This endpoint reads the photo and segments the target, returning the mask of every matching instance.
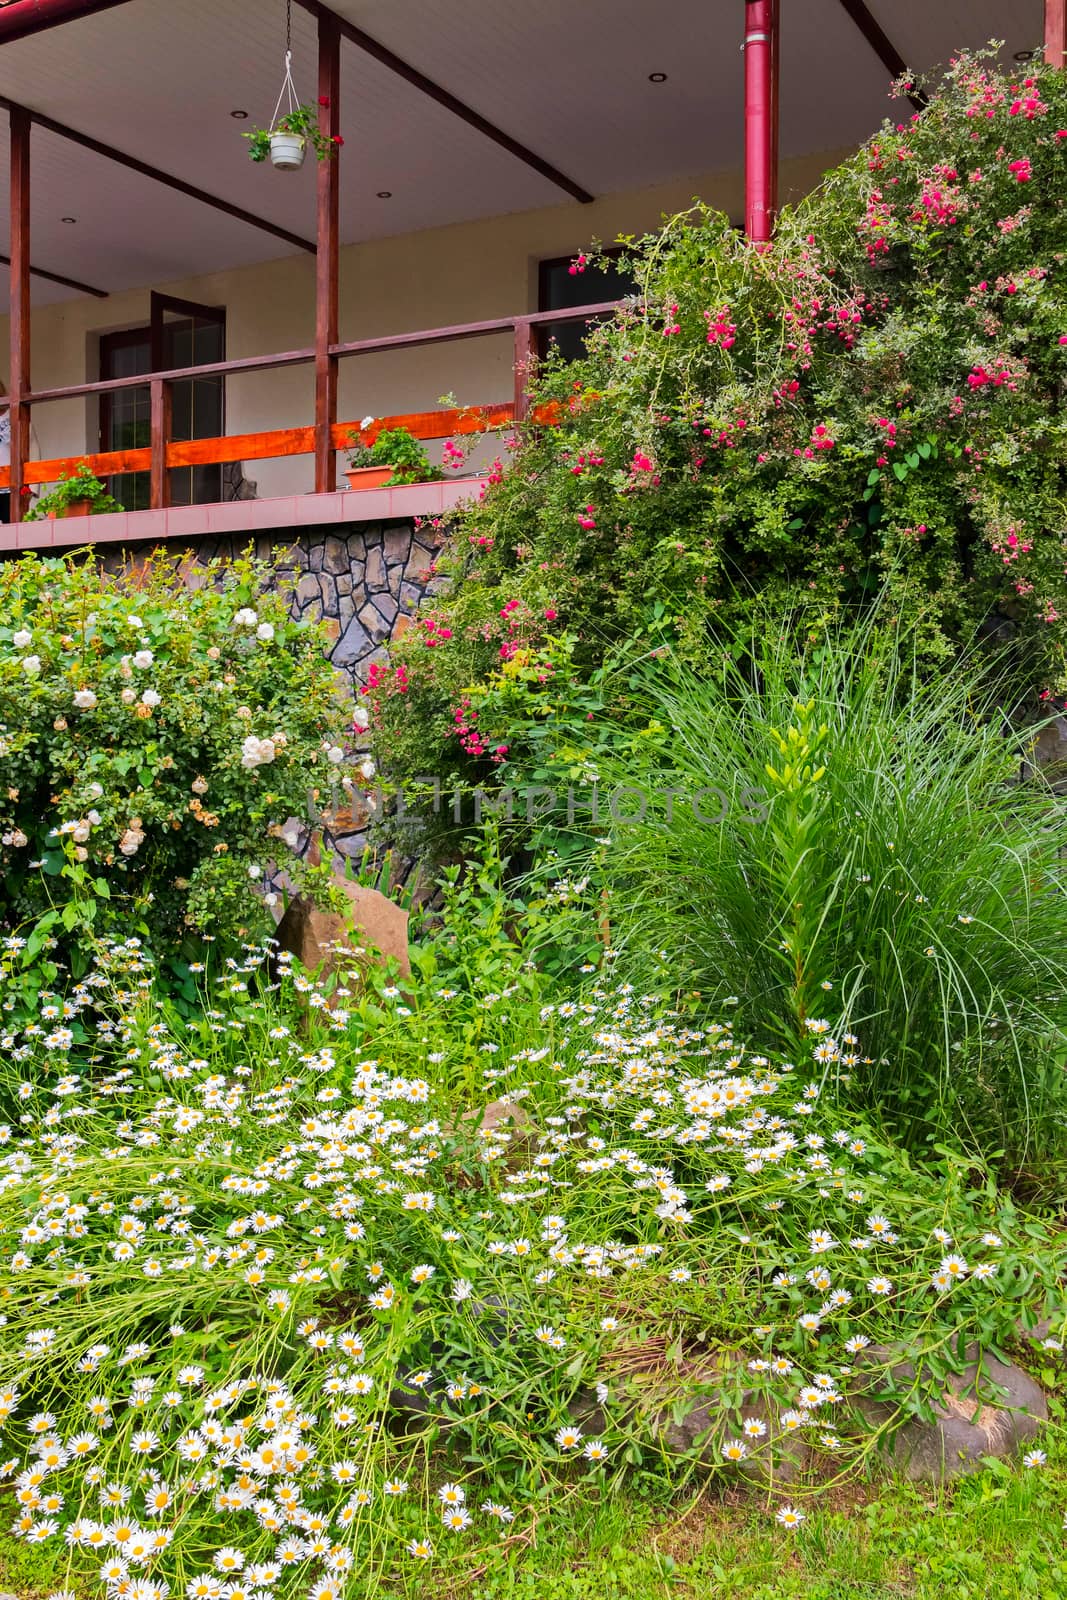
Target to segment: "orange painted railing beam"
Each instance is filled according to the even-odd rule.
[[[165,467],[170,468],[210,465],[315,454],[316,428],[311,426],[168,443]],[[403,414],[381,418],[360,437],[370,443],[384,428],[405,427],[419,439],[436,439],[505,427],[514,419],[514,408],[509,403],[484,408],[472,407]],[[26,462],[23,481],[30,486],[51,483],[84,461],[97,477],[152,470],[152,447]],[[359,423],[335,423],[331,440],[334,450],[345,451],[353,434],[359,434]],[[0,491],[9,487],[11,468],[0,468]]]

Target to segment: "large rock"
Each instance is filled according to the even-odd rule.
[[[290,952],[309,970],[329,974],[346,964],[347,957],[380,962],[390,958],[396,961],[401,977],[411,976],[408,942],[409,913],[376,890],[337,879],[337,886],[348,897],[345,915],[323,910],[305,895],[298,895],[293,898],[278,925],[275,936],[280,949]]]
[[[950,1375],[940,1399],[934,1405],[934,1420],[912,1419],[895,1429],[890,1428],[900,1410],[894,1400],[879,1398],[876,1384],[863,1393],[853,1394],[853,1407],[869,1427],[889,1427],[885,1449],[895,1466],[908,1480],[941,1483],[982,1469],[985,1458],[1009,1456],[1034,1438],[1049,1415],[1042,1388],[1021,1369],[1004,1363],[972,1346],[966,1352],[966,1367],[959,1373]],[[896,1390],[914,1383],[915,1367],[905,1361],[888,1368],[884,1375]],[[873,1349],[865,1352],[866,1359],[885,1359],[886,1352]]]

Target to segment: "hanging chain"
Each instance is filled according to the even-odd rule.
[[[275,109],[271,124],[272,129],[276,126],[283,101],[287,99],[288,112],[291,113],[299,109],[299,102],[292,75],[291,65],[292,59],[291,38],[292,16],[292,0],[286,0],[286,37],[285,76]]]

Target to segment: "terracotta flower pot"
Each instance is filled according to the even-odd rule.
[[[394,469],[390,466],[371,466],[346,471],[346,476],[351,490],[365,490],[383,486],[392,478]]]
[[[87,516],[92,513],[92,501],[88,499],[80,499],[71,502],[56,511],[55,516],[60,519]]]

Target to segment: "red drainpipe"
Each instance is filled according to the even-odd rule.
[[[745,0],[745,230],[750,242],[762,244],[771,240],[777,203],[778,86],[779,25],[778,0]]]
[[[26,37],[57,25],[112,8],[127,0],[10,0],[9,4],[0,6],[0,43],[9,42]]]
[[[1045,60],[1050,65],[1067,69],[1067,3],[1063,0],[1045,0]]]

